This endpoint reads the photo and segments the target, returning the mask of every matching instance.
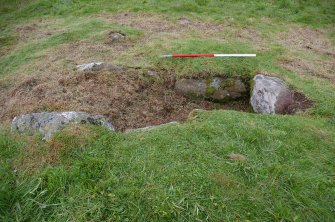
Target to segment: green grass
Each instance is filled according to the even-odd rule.
[[[146,0],[141,1],[79,0],[2,0],[0,5],[0,50],[13,49],[0,56],[0,79],[3,86],[10,87],[5,77],[20,80],[20,71],[34,76],[34,71],[24,67],[37,61],[43,53],[52,51],[65,44],[87,41],[101,44],[110,30],[126,33],[129,48],[119,53],[113,50],[110,56],[115,64],[167,70],[177,78],[203,75],[252,76],[259,72],[271,73],[284,79],[296,90],[302,92],[314,101],[314,106],[306,112],[293,116],[260,115],[230,111],[195,112],[188,123],[164,127],[144,133],[111,133],[102,128],[89,126],[77,131],[68,128],[56,135],[51,142],[42,142],[39,137],[11,134],[6,126],[0,130],[0,221],[247,221],[335,221],[335,187],[334,179],[335,139],[335,86],[327,80],[300,75],[282,68],[279,62],[285,58],[296,57],[311,62],[315,60],[330,60],[329,56],[297,49],[291,49],[278,42],[278,34],[292,27],[305,27],[324,30],[328,39],[334,44],[335,2],[326,0],[319,1],[303,0],[260,1],[206,0],[183,1],[169,0],[162,1]],[[202,30],[185,32],[176,34],[167,32],[160,35],[109,21],[97,16],[103,13],[110,15],[123,12],[150,15],[161,15],[174,25],[179,17],[185,16],[195,21],[224,25],[224,29],[215,36],[203,35]],[[15,30],[16,26],[32,23],[40,19],[57,30],[55,34],[36,40],[21,42]],[[182,60],[160,59],[158,55],[173,53],[223,53],[257,53],[257,58],[196,59]],[[248,26],[260,35],[261,39],[238,40],[233,32]],[[245,155],[247,160],[243,162],[227,159],[226,154],[237,153]]]
[[[223,111],[212,112],[198,112],[190,123],[153,130],[147,133],[116,134],[100,131],[97,138],[79,146],[73,142],[77,139],[62,133],[55,138],[65,145],[67,154],[63,156],[59,164],[43,168],[31,178],[26,179],[25,172],[18,172],[14,186],[3,186],[12,176],[11,171],[7,171],[7,177],[1,184],[6,193],[11,193],[15,198],[2,200],[3,210],[2,221],[14,214],[19,221],[32,220],[58,220],[103,221],[107,220],[118,221],[179,221],[202,220],[217,221],[251,220],[264,221],[334,221],[335,192],[333,167],[335,126],[323,120],[313,120],[302,117],[260,115]],[[240,153],[247,157],[247,162],[238,162],[225,158],[229,153]]]
[[[84,19],[77,21],[72,17],[65,20],[63,26],[66,30],[47,38],[42,39],[29,42],[13,52],[12,53],[1,58],[0,63],[0,76],[14,71],[21,66],[22,66],[39,58],[38,53],[42,52],[49,48],[55,47],[59,45],[77,41],[91,38],[95,41],[101,39],[101,34],[108,30],[116,30],[125,33],[130,40],[136,39],[136,37],[141,35],[141,32],[135,29],[134,29],[116,24],[109,24],[101,20],[95,19]]]
[[[314,25],[328,25],[334,23],[335,19],[334,11],[335,7],[335,3],[327,0],[317,1],[296,0],[292,1],[285,0],[275,1],[262,1],[258,0],[250,1],[236,1],[230,0],[226,1],[214,0],[177,1],[175,0],[169,1],[165,0],[158,2],[154,0],[135,1],[133,0],[123,1],[119,0],[112,3],[107,0],[98,1],[96,0],[83,0],[79,1],[69,0],[44,0],[23,2],[17,1],[3,0],[1,11],[2,17],[7,18],[11,20],[32,18],[30,16],[39,17],[46,15],[60,16],[69,15],[85,15],[97,13],[103,11],[111,12],[120,11],[143,11],[165,13],[176,15],[193,14],[204,17],[209,16],[221,20],[229,17],[233,17],[241,21],[251,17],[255,18],[268,17],[276,21],[296,22]]]
[[[159,41],[151,46],[149,59],[153,62],[155,67],[162,68],[175,72],[180,77],[188,76],[189,77],[196,76],[197,74],[206,73],[211,76],[216,76],[221,75],[230,77],[233,76],[253,76],[258,68],[258,58],[197,58],[185,60],[186,59],[162,59],[158,56],[164,52],[164,54],[203,53],[218,53],[222,52],[234,54],[235,53],[243,53],[250,54],[256,51],[252,47],[252,46],[238,42],[224,43],[208,40],[198,40],[193,39],[189,40],[178,40],[169,42],[169,47],[162,46],[163,42]]]

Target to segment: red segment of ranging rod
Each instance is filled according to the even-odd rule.
[[[172,58],[185,58],[200,57],[214,57],[214,54],[172,54]]]

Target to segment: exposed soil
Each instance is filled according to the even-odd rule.
[[[58,76],[51,76],[29,77],[4,92],[0,93],[0,106],[3,107],[0,111],[0,119],[9,121],[14,117],[21,114],[33,112],[50,111],[83,111],[94,114],[100,114],[108,116],[118,130],[123,130],[129,128],[136,128],[161,124],[173,121],[183,121],[193,109],[233,109],[243,111],[248,111],[249,104],[247,100],[225,104],[218,104],[205,101],[194,101],[177,94],[173,88],[175,79],[169,78],[170,74],[163,71],[157,72],[139,69],[128,69],[127,71],[105,72],[84,72],[64,73]]]
[[[121,13],[116,15],[102,14],[100,16],[110,21],[125,25],[142,30],[149,33],[170,32],[185,32],[186,30],[193,29],[196,31],[205,32],[211,32],[211,33],[224,31],[226,24],[221,24],[213,22],[209,22],[194,20],[184,17],[180,17],[177,21],[173,22],[170,18],[147,13]]]
[[[287,112],[287,114],[294,114],[300,112],[302,112],[313,106],[313,102],[303,94],[299,92],[294,92],[293,95],[294,104],[288,107]]]
[[[23,41],[25,42],[29,40],[45,38],[45,37],[50,36],[53,34],[53,31],[48,30],[46,27],[44,27],[43,28],[41,24],[38,24],[42,22],[34,22],[34,23],[22,25],[16,27],[16,31],[18,34],[19,40]],[[45,26],[45,24],[43,24],[43,26]]]
[[[253,42],[263,42],[264,40],[262,36],[255,30],[255,28],[247,26],[240,28],[239,29],[235,31],[235,37],[242,41],[245,40]]]
[[[250,110],[248,99],[222,104],[214,103],[207,101],[194,101],[176,93],[173,88],[175,74],[163,70],[129,69],[125,71],[78,72],[73,70],[75,65],[95,61],[117,61],[120,54],[136,44],[145,44],[154,39],[164,38],[171,39],[186,36],[191,32],[202,38],[210,37],[217,40],[225,41],[226,35],[232,35],[241,40],[252,42],[262,42],[263,38],[252,27],[245,27],[239,30],[230,27],[229,23],[222,24],[200,21],[182,17],[175,22],[162,16],[148,14],[122,13],[117,15],[101,14],[99,17],[110,22],[129,26],[143,31],[144,37],[135,43],[123,35],[122,41],[112,41],[114,33],[119,30],[112,30],[106,34],[106,42],[92,42],[84,40],[45,50],[39,55],[39,59],[26,65],[16,72],[21,79],[14,77],[15,83],[6,80],[0,81],[0,121],[11,121],[13,117],[30,112],[53,111],[83,111],[94,114],[100,114],[108,116],[118,130],[156,125],[174,121],[183,121],[193,109],[232,109],[242,111]],[[313,33],[321,40],[315,43],[313,37],[309,38],[304,29],[283,39],[283,43],[299,47],[309,45],[306,49],[329,53],[326,49],[327,43],[323,42],[323,33]],[[42,38],[53,33],[46,26],[37,22],[19,26],[16,30],[22,41]],[[290,114],[308,108],[313,104],[301,94],[295,93],[296,103],[290,109]],[[28,70],[35,70],[29,77]],[[323,76],[329,78],[328,74]]]
[[[116,15],[112,15],[105,13],[101,13],[99,17],[109,22],[116,23],[129,26],[143,31],[145,36],[144,40],[150,41],[150,39],[154,39],[158,36],[167,35],[169,36],[180,37],[190,32],[197,33],[200,37],[207,38],[209,37],[213,39],[220,40],[225,40],[226,36],[232,33],[232,29],[229,22],[224,23],[210,22],[196,20],[192,20],[188,18],[184,17],[180,17],[177,21],[173,21],[169,18],[163,16],[159,16],[154,14],[144,13],[121,13]]]
[[[323,32],[324,31],[307,28],[291,28],[287,33],[283,33],[283,34],[279,36],[279,41],[290,48],[309,50],[320,53],[332,56],[335,56],[335,51],[334,46],[333,48],[331,44],[325,37],[325,33]]]
[[[312,62],[298,58],[288,58],[290,59],[285,59],[280,62],[283,67],[288,70],[306,76],[314,76],[320,78],[326,79],[335,84],[335,75],[334,71],[335,69],[335,61],[334,59],[328,60],[322,60],[317,61],[315,60]]]

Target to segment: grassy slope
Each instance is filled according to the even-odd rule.
[[[44,219],[63,220],[111,220],[158,221],[175,220],[186,221],[198,219],[213,221],[228,220],[244,220],[333,221],[335,200],[333,163],[335,142],[334,137],[335,96],[333,84],[314,78],[303,78],[279,67],[278,60],[288,55],[290,51],[272,40],[274,35],[295,23],[316,27],[331,27],[334,22],[334,3],[330,1],[230,1],[165,1],[158,5],[155,1],[120,1],[113,4],[108,1],[32,1],[28,4],[19,4],[9,1],[2,1],[0,22],[1,32],[1,50],[16,44],[14,28],[18,23],[25,23],[38,18],[65,19],[59,24],[66,32],[37,41],[20,44],[12,51],[0,59],[0,74],[4,76],[35,60],[41,51],[61,44],[89,38],[99,40],[99,33],[112,27],[101,20],[86,17],[95,13],[123,11],[162,13],[177,18],[182,15],[197,19],[221,22],[232,18],[235,27],[251,26],[261,33],[270,49],[264,52],[260,51],[257,60],[240,65],[240,61],[221,61],[202,60],[161,62],[154,58],[162,52],[209,51],[218,48],[247,52],[255,50],[250,44],[238,42],[232,37],[225,43],[190,36],[182,41],[176,40],[166,45],[159,44],[165,39],[158,39],[148,45],[135,47],[130,54],[151,52],[152,56],[144,57],[135,62],[128,55],[120,55],[120,64],[123,60],[132,62],[136,65],[146,65],[177,69],[181,76],[205,71],[216,73],[223,72],[233,75],[243,72],[251,72],[257,69],[279,74],[295,87],[310,96],[317,104],[306,116],[265,116],[234,112],[218,111],[195,114],[192,122],[177,126],[172,126],[145,134],[137,133],[125,135],[108,133],[98,128],[91,129],[94,136],[84,139],[65,131],[60,134],[49,144],[34,142],[28,137],[19,138],[6,132],[0,134],[0,220],[40,220]],[[47,155],[56,149],[62,154],[60,159],[23,170],[19,164],[29,162],[29,156]],[[243,163],[228,160],[225,155],[230,153],[241,153],[249,159]],[[141,35],[140,31],[125,27],[117,27],[135,38]],[[32,143],[36,151],[31,154],[28,148]],[[36,157],[30,157],[36,162]]]
[[[5,218],[16,215],[19,220],[40,220],[44,218],[59,220],[66,218],[70,220],[90,220],[99,221],[109,219],[123,221],[127,218],[133,221],[160,221],[173,220],[188,221],[197,219],[213,221],[228,220],[246,220],[269,221],[273,220],[302,221],[334,221],[334,194],[333,168],[335,127],[328,122],[313,120],[302,117],[276,116],[266,116],[228,111],[194,113],[192,122],[178,126],[155,130],[148,133],[114,134],[99,131],[98,136],[84,143],[78,143],[78,136],[70,136],[65,133],[58,135],[52,144],[62,148],[62,158],[58,164],[44,168],[31,178],[27,177],[31,172],[19,172],[18,176],[13,175],[10,167],[2,164],[2,175],[6,175],[6,180],[2,182],[2,194],[7,196],[1,196],[2,212]],[[2,145],[10,152],[2,159],[10,164],[10,158],[16,155],[14,149],[22,149],[22,155],[28,155],[20,144],[2,141]],[[229,153],[242,153],[248,158],[246,162],[239,163],[225,158]]]

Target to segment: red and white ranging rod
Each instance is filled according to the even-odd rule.
[[[204,57],[256,57],[256,54],[172,54],[170,55],[162,55],[161,58],[187,58]]]

